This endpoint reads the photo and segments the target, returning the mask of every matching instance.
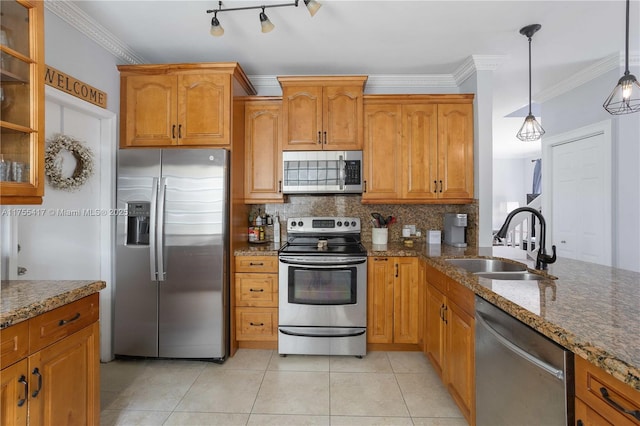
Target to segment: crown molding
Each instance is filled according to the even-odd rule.
[[[471,55],[453,72],[452,76],[455,82],[456,87],[460,85],[471,76],[478,71],[494,71],[498,66],[502,64],[507,56],[503,55]]]
[[[44,3],[46,9],[59,17],[81,33],[85,35],[116,57],[129,64],[138,64],[149,63],[145,59],[133,51],[133,50],[100,24],[71,2],[56,0],[45,0]]]
[[[569,77],[559,82],[552,86],[537,93],[533,98],[539,103],[545,102],[570,91],[592,80],[613,70],[620,69],[624,69],[625,62],[623,52],[619,52],[610,55],[590,65]],[[640,65],[640,55],[637,53],[630,53],[629,58],[629,66],[635,66]]]

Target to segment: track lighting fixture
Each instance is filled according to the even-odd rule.
[[[625,54],[625,71],[623,76],[619,79],[618,83],[602,106],[612,115],[619,115],[632,113],[640,111],[640,85],[634,75],[629,72],[629,17],[630,1],[626,0],[626,31]]]
[[[208,13],[214,13],[214,16],[211,21],[210,33],[214,36],[222,36],[224,31],[217,17],[217,13],[241,10],[246,10],[261,9],[259,16],[261,27],[261,32],[266,33],[272,31],[276,26],[270,21],[265,12],[265,8],[281,7],[294,6],[298,8],[299,0],[295,0],[293,3],[270,4],[255,6],[251,6],[232,8],[222,8],[222,1],[218,1],[218,9],[212,9],[205,11]],[[322,5],[315,0],[303,0],[312,18],[317,12]]]
[[[531,104],[531,43],[532,37],[542,26],[538,24],[533,24],[520,29],[520,34],[524,35],[528,38],[529,48],[529,112],[522,126],[516,136],[522,141],[536,141],[540,139],[545,132],[541,125],[536,121],[535,117],[532,113]]]

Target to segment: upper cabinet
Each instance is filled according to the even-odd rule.
[[[363,92],[367,76],[342,76],[328,77],[288,76],[278,78],[283,90],[283,150],[360,150],[363,146]]]
[[[365,135],[364,148],[364,169],[365,191],[362,198],[363,203],[470,203],[473,198],[473,95],[371,95],[366,97],[364,108]]]
[[[131,147],[200,146],[203,147],[231,147],[232,104],[233,96],[255,95],[255,90],[238,63],[199,63],[193,64],[144,65],[119,66],[121,77],[121,116],[124,121],[121,127],[120,143],[122,148]]]
[[[0,129],[2,142],[0,146],[0,204],[41,204],[44,190],[44,31],[43,2],[13,1],[2,1],[2,18],[0,28],[0,100],[1,104]]]
[[[281,99],[263,97],[246,99],[244,112],[245,118],[245,203],[281,203],[285,201],[282,192],[282,151],[281,147],[282,129]]]

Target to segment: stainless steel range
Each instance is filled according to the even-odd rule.
[[[279,323],[278,354],[343,355],[365,356],[366,352],[367,254],[360,238],[360,219],[351,217],[301,217],[287,219],[288,241],[279,251]]]

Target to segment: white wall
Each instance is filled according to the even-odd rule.
[[[519,207],[525,205],[526,201],[526,194],[524,166],[526,160],[520,158],[516,159],[493,159],[493,206],[492,225],[494,230],[500,229],[509,211],[512,209],[511,206],[507,209],[506,203],[517,202]]]
[[[640,113],[617,116],[613,116],[607,113],[601,105],[613,89],[624,70],[613,70],[571,91],[550,100],[542,104],[542,113],[545,118],[544,125],[548,137],[605,120],[612,120],[613,146],[613,176],[612,183],[613,205],[613,266],[640,272],[640,220],[640,167]],[[638,67],[632,68],[631,72],[637,76],[639,72]]]

